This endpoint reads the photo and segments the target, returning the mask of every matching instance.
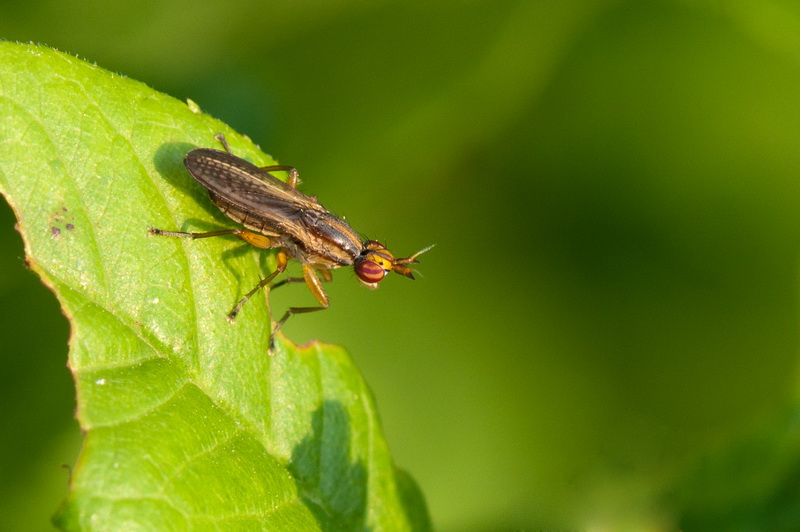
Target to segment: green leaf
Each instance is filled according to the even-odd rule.
[[[339,530],[425,530],[430,528],[424,501],[412,479],[395,468],[383,437],[373,397],[348,355],[341,348],[315,343],[299,348],[279,336],[274,357],[266,355],[271,322],[265,297],[252,298],[233,325],[224,318],[232,306],[269,269],[270,255],[228,237],[196,241],[148,236],[147,226],[176,230],[233,227],[183,168],[183,155],[195,146],[215,146],[214,134],[224,132],[235,153],[259,165],[275,164],[248,140],[189,105],[156,92],[142,84],[41,46],[0,43],[0,189],[17,214],[29,265],[57,295],[72,327],[69,361],[77,386],[77,417],[87,436],[71,478],[69,496],[55,518],[61,529],[134,530],[200,529]]]

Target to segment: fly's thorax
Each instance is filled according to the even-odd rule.
[[[283,235],[276,239],[276,247],[283,248],[290,257],[302,264],[308,264],[333,269],[338,268],[348,264],[343,264],[338,260],[333,259],[328,255],[321,255],[307,249],[303,244],[298,242],[290,237]]]
[[[356,233],[342,220],[325,211],[315,211],[305,210],[299,214],[297,222],[285,227],[281,238],[292,255],[301,261],[310,264],[322,264],[334,268],[352,265],[362,251],[362,244]]]

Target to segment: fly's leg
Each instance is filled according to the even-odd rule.
[[[262,280],[249,292],[241,299],[227,317],[230,322],[233,322],[243,306],[254,294],[267,285],[278,275],[286,269],[288,262],[288,256],[284,250],[280,250],[276,256],[277,262],[276,270]]]
[[[185,232],[180,232],[168,231],[150,227],[148,229],[148,234],[159,236],[176,237],[196,239],[235,234],[241,229],[220,230],[216,231],[199,233]]]
[[[306,282],[305,277],[289,277],[283,279],[280,281],[271,285],[269,290],[272,290],[283,285],[291,283]],[[333,279],[332,274],[330,270],[326,268],[320,268],[316,271],[322,279],[320,281],[327,282],[331,282]]]
[[[287,184],[293,188],[297,188],[297,185],[300,183],[299,174],[296,168],[291,166],[283,165],[272,165],[270,166],[264,166],[259,168],[268,172],[275,171],[284,171],[288,172],[288,177]]]
[[[272,242],[267,236],[249,231],[239,228],[197,233],[191,232],[183,232],[167,231],[151,227],[147,229],[150,235],[173,237],[196,239],[213,237],[217,236],[234,235],[240,238],[246,242],[258,248],[265,249],[272,247]]]
[[[288,185],[295,189],[300,182],[299,173],[295,167],[284,165],[273,165],[271,166],[265,166],[260,169],[270,172],[268,171],[285,171],[289,173],[288,180]],[[221,132],[214,136],[221,144],[225,151],[232,154],[232,153],[225,137]]]
[[[194,239],[205,238],[228,235],[234,235],[240,238],[246,242],[258,248],[265,249],[272,247],[272,242],[267,236],[239,228],[199,233],[166,231],[150,227],[148,232],[153,235]],[[286,269],[288,262],[288,258],[284,250],[280,250],[277,255],[277,269],[261,281],[237,303],[235,307],[227,317],[229,321],[233,322],[244,304],[259,290],[268,284],[278,275]]]
[[[290,307],[283,316],[276,324],[270,337],[269,348],[270,353],[274,353],[274,339],[277,332],[288,319],[294,314],[307,313],[327,309],[329,306],[329,298],[323,289],[319,278],[313,267],[307,265],[303,265],[303,279],[310,290],[321,306],[317,307]],[[332,278],[328,270],[327,275],[322,274],[326,281]],[[283,280],[282,282],[276,284],[284,284]]]
[[[298,184],[301,182],[299,178],[299,172],[295,167],[283,165],[275,165],[271,166],[265,166],[260,168],[266,171],[288,171],[288,177],[287,184],[291,187],[296,189]]]
[[[215,135],[215,139],[219,141],[226,152],[232,154],[232,152],[223,133],[220,132]]]

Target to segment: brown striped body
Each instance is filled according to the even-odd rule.
[[[285,248],[291,257],[303,263],[313,264],[330,268],[353,265],[363,250],[362,242],[353,229],[342,220],[334,216],[312,197],[308,196],[277,179],[268,172],[244,160],[222,151],[210,149],[196,149],[187,154],[185,163],[191,175],[207,189],[213,202],[229,217],[251,230],[270,237],[276,247]]]

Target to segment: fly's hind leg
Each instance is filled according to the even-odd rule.
[[[196,233],[192,232],[181,232],[161,230],[153,227],[148,227],[148,233],[152,235],[161,236],[187,238],[195,239],[229,235],[233,234],[238,236],[238,232],[243,231],[240,229],[230,229],[207,232]]]
[[[270,353],[274,353],[274,339],[277,332],[288,319],[294,314],[307,313],[327,309],[329,306],[329,298],[322,287],[320,279],[312,266],[307,265],[303,265],[303,279],[310,290],[321,306],[317,307],[290,307],[283,316],[276,324],[270,337],[269,348]],[[324,280],[331,281],[332,277],[329,270],[323,270],[328,273],[322,273]],[[293,281],[285,280],[275,284],[278,286],[290,282],[299,281],[299,278],[289,278]]]
[[[197,239],[213,237],[217,236],[234,235],[240,238],[246,242],[258,248],[265,249],[272,247],[272,242],[267,236],[239,228],[195,233],[197,232],[184,232],[168,231],[155,228],[149,226],[148,233],[152,235],[161,236]]]
[[[205,238],[228,235],[234,235],[254,246],[263,249],[267,249],[273,247],[273,242],[265,235],[246,230],[240,228],[198,233],[167,231],[150,227],[148,231],[153,235],[194,239]],[[277,255],[277,266],[275,271],[261,281],[239,301],[233,310],[229,313],[227,317],[229,321],[233,322],[244,304],[259,290],[268,284],[278,275],[286,269],[288,262],[288,257],[284,250],[280,250]]]

